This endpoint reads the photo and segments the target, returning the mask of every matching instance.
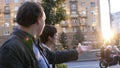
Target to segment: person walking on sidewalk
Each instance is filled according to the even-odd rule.
[[[40,37],[40,41],[41,43],[42,41],[42,45],[40,42],[40,45],[39,46],[43,49],[44,53],[48,60],[50,64],[53,64],[53,66],[53,68],[55,68],[55,65],[54,64],[58,64],[61,63],[70,61],[75,60],[79,59],[78,58],[78,55],[81,55],[82,53],[90,50],[90,48],[86,49],[85,47],[85,49],[81,49],[81,45],[79,43],[78,49],[77,47],[74,51],[74,49],[70,50],[66,50],[60,51],[62,50],[53,51],[51,50],[51,46],[54,45],[56,45],[57,37],[57,30],[54,26],[50,25],[46,25],[41,36]]]

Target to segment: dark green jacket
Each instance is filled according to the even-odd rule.
[[[55,68],[55,64],[57,64],[70,61],[77,60],[78,58],[78,52],[75,50],[62,50],[54,51],[54,52],[45,47],[41,44],[42,46],[43,51],[44,49],[44,54],[45,54],[47,59],[50,64],[52,64],[52,68]]]
[[[52,64],[52,68],[56,68],[55,65],[56,64],[58,64],[70,61],[77,60],[78,58],[78,54],[76,50],[66,50],[62,51],[58,50],[59,51],[53,51],[55,52],[48,50],[50,49],[45,48],[46,52],[45,50],[46,56],[47,58],[49,63]]]
[[[9,39],[1,46],[0,51],[0,68],[38,68],[38,63],[33,52],[32,47],[33,44],[32,36],[29,35],[29,34],[18,29],[15,29],[15,30]],[[32,40],[32,43],[29,42],[31,42]]]
[[[47,49],[46,48],[46,53],[47,51],[46,56],[50,64],[57,64],[70,61],[77,60],[78,58],[78,54],[76,50],[71,50],[57,51],[53,52]]]

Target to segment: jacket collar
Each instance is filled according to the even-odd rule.
[[[27,48],[28,46],[31,50],[32,48],[33,43],[35,43],[35,38],[30,34],[22,30],[16,28],[15,30],[14,28],[14,33],[13,31],[12,35],[15,35],[21,39],[27,46]]]

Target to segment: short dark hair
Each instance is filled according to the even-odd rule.
[[[42,19],[43,13],[43,9],[41,5],[37,3],[33,2],[26,2],[22,4],[19,8],[18,12],[17,13],[16,20],[18,24],[23,26],[28,27],[33,24],[35,24],[35,23],[40,16]]]
[[[46,25],[43,31],[41,36],[40,37],[42,43],[46,43],[48,40],[49,35],[51,37],[53,37],[56,32],[57,34],[57,30],[54,26],[50,25]]]

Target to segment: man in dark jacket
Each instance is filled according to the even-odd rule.
[[[57,38],[57,30],[54,26],[48,25],[46,25],[41,36],[40,37],[42,44],[40,44],[40,47],[42,45],[44,50],[45,50],[44,53],[46,56],[49,62],[49,63],[55,65],[53,64],[57,64],[70,61],[75,60],[79,59],[78,58],[78,55],[85,51],[86,50],[82,50],[81,47],[78,47],[78,49],[67,50],[61,51],[62,50],[55,51],[51,51],[51,46],[56,44]],[[55,66],[52,67],[55,68]]]
[[[45,24],[45,20],[46,18],[45,14],[41,5],[33,2],[26,2],[22,4],[19,9],[17,15],[16,19],[17,19],[18,26],[11,35],[9,39],[5,42],[3,44],[0,49],[0,68],[39,68],[38,66],[38,62],[33,51],[33,45],[36,45],[35,40],[37,40],[41,34],[43,30]],[[46,66],[48,66],[45,63],[43,64]]]

